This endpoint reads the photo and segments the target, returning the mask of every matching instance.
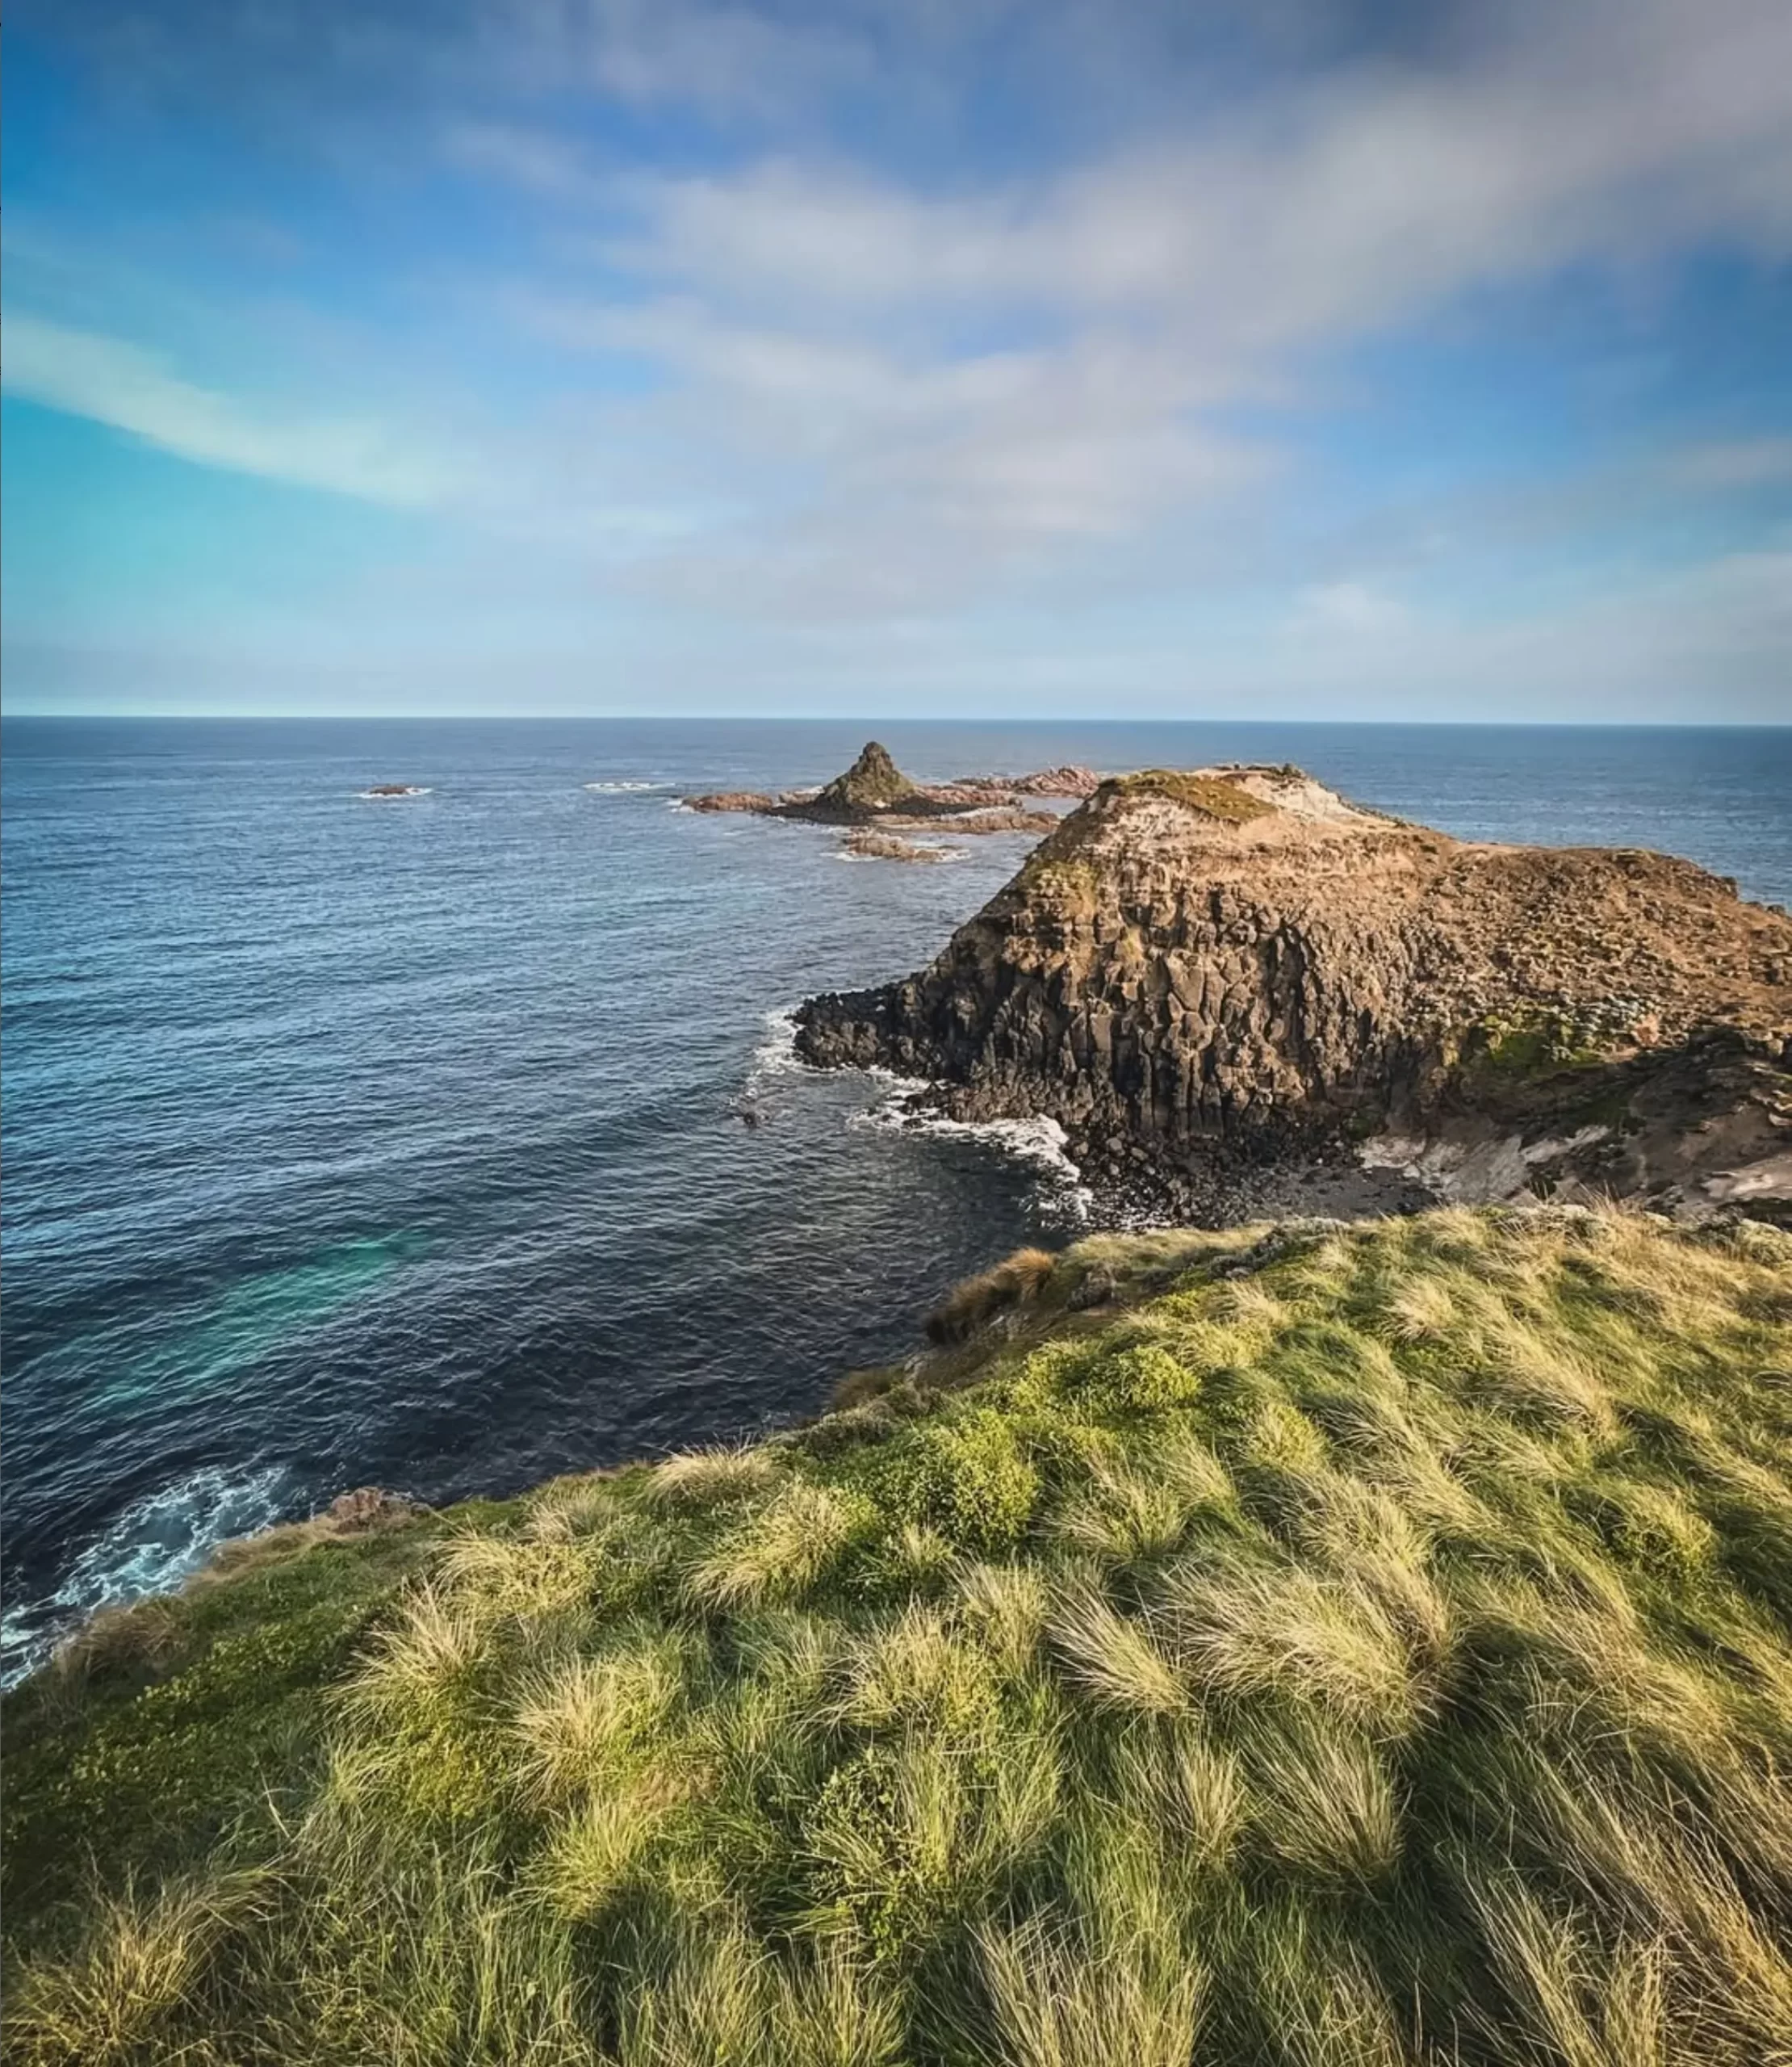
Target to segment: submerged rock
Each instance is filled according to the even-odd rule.
[[[1639,850],[1536,848],[1466,841],[1355,807],[1295,768],[1225,767],[1139,774],[1106,782],[1036,849],[1018,874],[923,971],[877,990],[812,999],[798,1014],[797,1052],[814,1064],[877,1064],[932,1081],[943,1108],[962,1120],[1047,1114],[1061,1125],[1085,1172],[1187,1212],[1225,1210],[1315,1161],[1343,1179],[1352,1206],[1504,1197],[1576,1188],[1698,1212],[1727,1205],[1770,1218],[1792,1214],[1792,921],[1686,861]]]
[[[919,864],[936,864],[961,858],[964,850],[947,845],[918,843],[879,830],[858,829],[849,832],[841,844],[841,853],[850,858],[890,861]]]
[[[727,791],[690,796],[682,800],[688,808],[701,812],[767,812],[776,807],[778,800],[768,794],[747,791]]]

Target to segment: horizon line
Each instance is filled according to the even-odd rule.
[[[1423,729],[1487,732],[1792,732],[1792,719],[1702,719],[1370,718],[1154,716],[1113,717],[1057,713],[1028,718],[1005,715],[853,715],[772,712],[471,712],[446,714],[393,711],[6,711],[0,709],[0,723],[158,723],[505,725],[568,723],[650,723],[663,725],[791,724],[894,727],[903,726],[1046,727],[1049,726],[1125,727],[1195,726],[1246,729],[1283,726],[1338,729]]]

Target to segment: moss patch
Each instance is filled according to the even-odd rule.
[[[1221,778],[1161,769],[1140,771],[1113,779],[1107,786],[1118,796],[1158,796],[1208,816],[1232,823],[1242,823],[1275,814],[1275,807]]]

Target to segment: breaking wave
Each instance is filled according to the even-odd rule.
[[[243,1474],[208,1465],[133,1503],[77,1557],[56,1591],[21,1608],[9,1609],[0,1621],[0,1688],[10,1687],[45,1662],[61,1639],[97,1610],[173,1591],[224,1541],[266,1528],[281,1519],[292,1488],[287,1469],[274,1466]]]
[[[852,1130],[884,1131],[984,1143],[1034,1168],[1048,1183],[1047,1200],[1057,1215],[1080,1226],[1090,1218],[1094,1196],[1067,1151],[1067,1138],[1062,1127],[1048,1115],[969,1122],[952,1118],[924,1105],[926,1086],[880,1069],[870,1073],[897,1088],[873,1106],[852,1115],[847,1124]]]

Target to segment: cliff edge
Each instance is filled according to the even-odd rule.
[[[1107,781],[1062,823],[926,971],[879,989],[812,999],[798,1012],[798,1052],[817,1065],[879,1065],[930,1082],[935,1100],[960,1119],[1046,1114],[1065,1128],[1073,1157],[1097,1177],[1140,1179],[1195,1210],[1218,1180],[1304,1157],[1349,1163],[1423,1197],[1497,1199],[1568,1188],[1694,1212],[1730,1205],[1783,1220],[1792,1210],[1792,920],[1687,861],[1638,849],[1552,849],[1470,842],[1354,807],[1296,768],[1234,766],[1142,773]]]

